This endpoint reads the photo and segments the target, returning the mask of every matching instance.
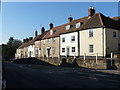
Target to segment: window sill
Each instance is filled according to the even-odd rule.
[[[75,43],[75,41],[71,41],[71,43]]]
[[[92,55],[95,53],[88,53]]]

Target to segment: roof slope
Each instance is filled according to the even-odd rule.
[[[50,35],[50,31],[49,29],[47,34],[46,32],[46,35],[41,39],[45,39],[59,36],[60,34],[69,32],[74,31],[75,31],[76,25],[76,23],[80,22],[85,23],[88,19],[88,17],[85,17],[81,18],[74,20],[69,23],[64,24],[53,28],[51,29],[56,31],[54,33],[53,35]],[[71,25],[71,28],[68,30],[66,30],[66,26],[68,25]]]
[[[85,24],[80,27],[79,30],[83,30],[93,28],[103,27],[115,29],[118,29],[118,25],[117,25],[116,21],[108,17],[106,17],[101,13],[97,13],[95,14],[89,19],[88,20]]]
[[[101,13],[97,13],[95,14],[90,18],[88,18],[88,16],[74,20],[69,23],[64,24],[53,28],[51,29],[55,31],[51,36],[50,34],[50,30],[45,31],[44,33],[37,36],[33,39],[30,41],[26,43],[24,43],[18,48],[28,47],[26,46],[33,45],[34,43],[34,42],[42,39],[46,39],[54,37],[57,37],[61,34],[71,32],[78,30],[84,30],[94,28],[104,27],[109,28],[116,29],[120,29],[120,16],[115,17],[111,18],[105,16]],[[81,22],[84,23],[80,26],[81,27],[76,29],[76,23],[79,23],[77,22]],[[68,25],[71,25],[71,28],[68,30],[66,30],[66,26]]]
[[[33,37],[35,38],[31,40],[25,43],[24,43],[19,47],[18,48],[18,49],[26,47],[30,45],[34,45],[35,41],[36,41],[42,38],[48,31],[46,31],[42,34],[38,35],[35,37]]]

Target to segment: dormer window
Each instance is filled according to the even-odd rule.
[[[50,30],[50,35],[53,35],[56,31],[57,30]]]
[[[76,25],[76,28],[79,28],[81,24],[79,21]]]
[[[50,30],[50,35],[53,35],[53,30]]]
[[[70,25],[67,25],[66,28],[66,30],[69,30],[70,29]]]

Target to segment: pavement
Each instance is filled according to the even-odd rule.
[[[21,64],[7,63],[3,63],[3,77],[6,81],[6,88],[120,88],[119,85],[120,81],[119,80],[120,75],[115,73],[109,73],[112,72],[116,72],[115,70],[113,71],[107,70],[106,72],[103,70],[93,70],[84,68],[76,67],[59,67],[43,65],[27,64]]]

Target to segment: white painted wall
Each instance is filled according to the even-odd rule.
[[[21,58],[21,50],[23,49],[17,49],[16,51],[15,58],[17,59]]]
[[[73,56],[75,56],[73,55],[78,56],[78,32],[70,32],[72,33],[61,34],[60,37],[60,55],[65,56],[66,56],[67,52],[66,53],[66,48],[69,47],[70,49],[70,54],[68,55]],[[71,42],[71,36],[75,36],[75,42]],[[72,52],[72,47],[75,47],[75,53]],[[65,48],[65,53],[62,53],[62,48]],[[62,38],[65,37],[65,42],[62,42]]]
[[[30,45],[26,48],[28,48],[28,57],[30,57],[30,52],[32,52],[31,55],[31,57],[35,57],[34,52],[34,45]]]

